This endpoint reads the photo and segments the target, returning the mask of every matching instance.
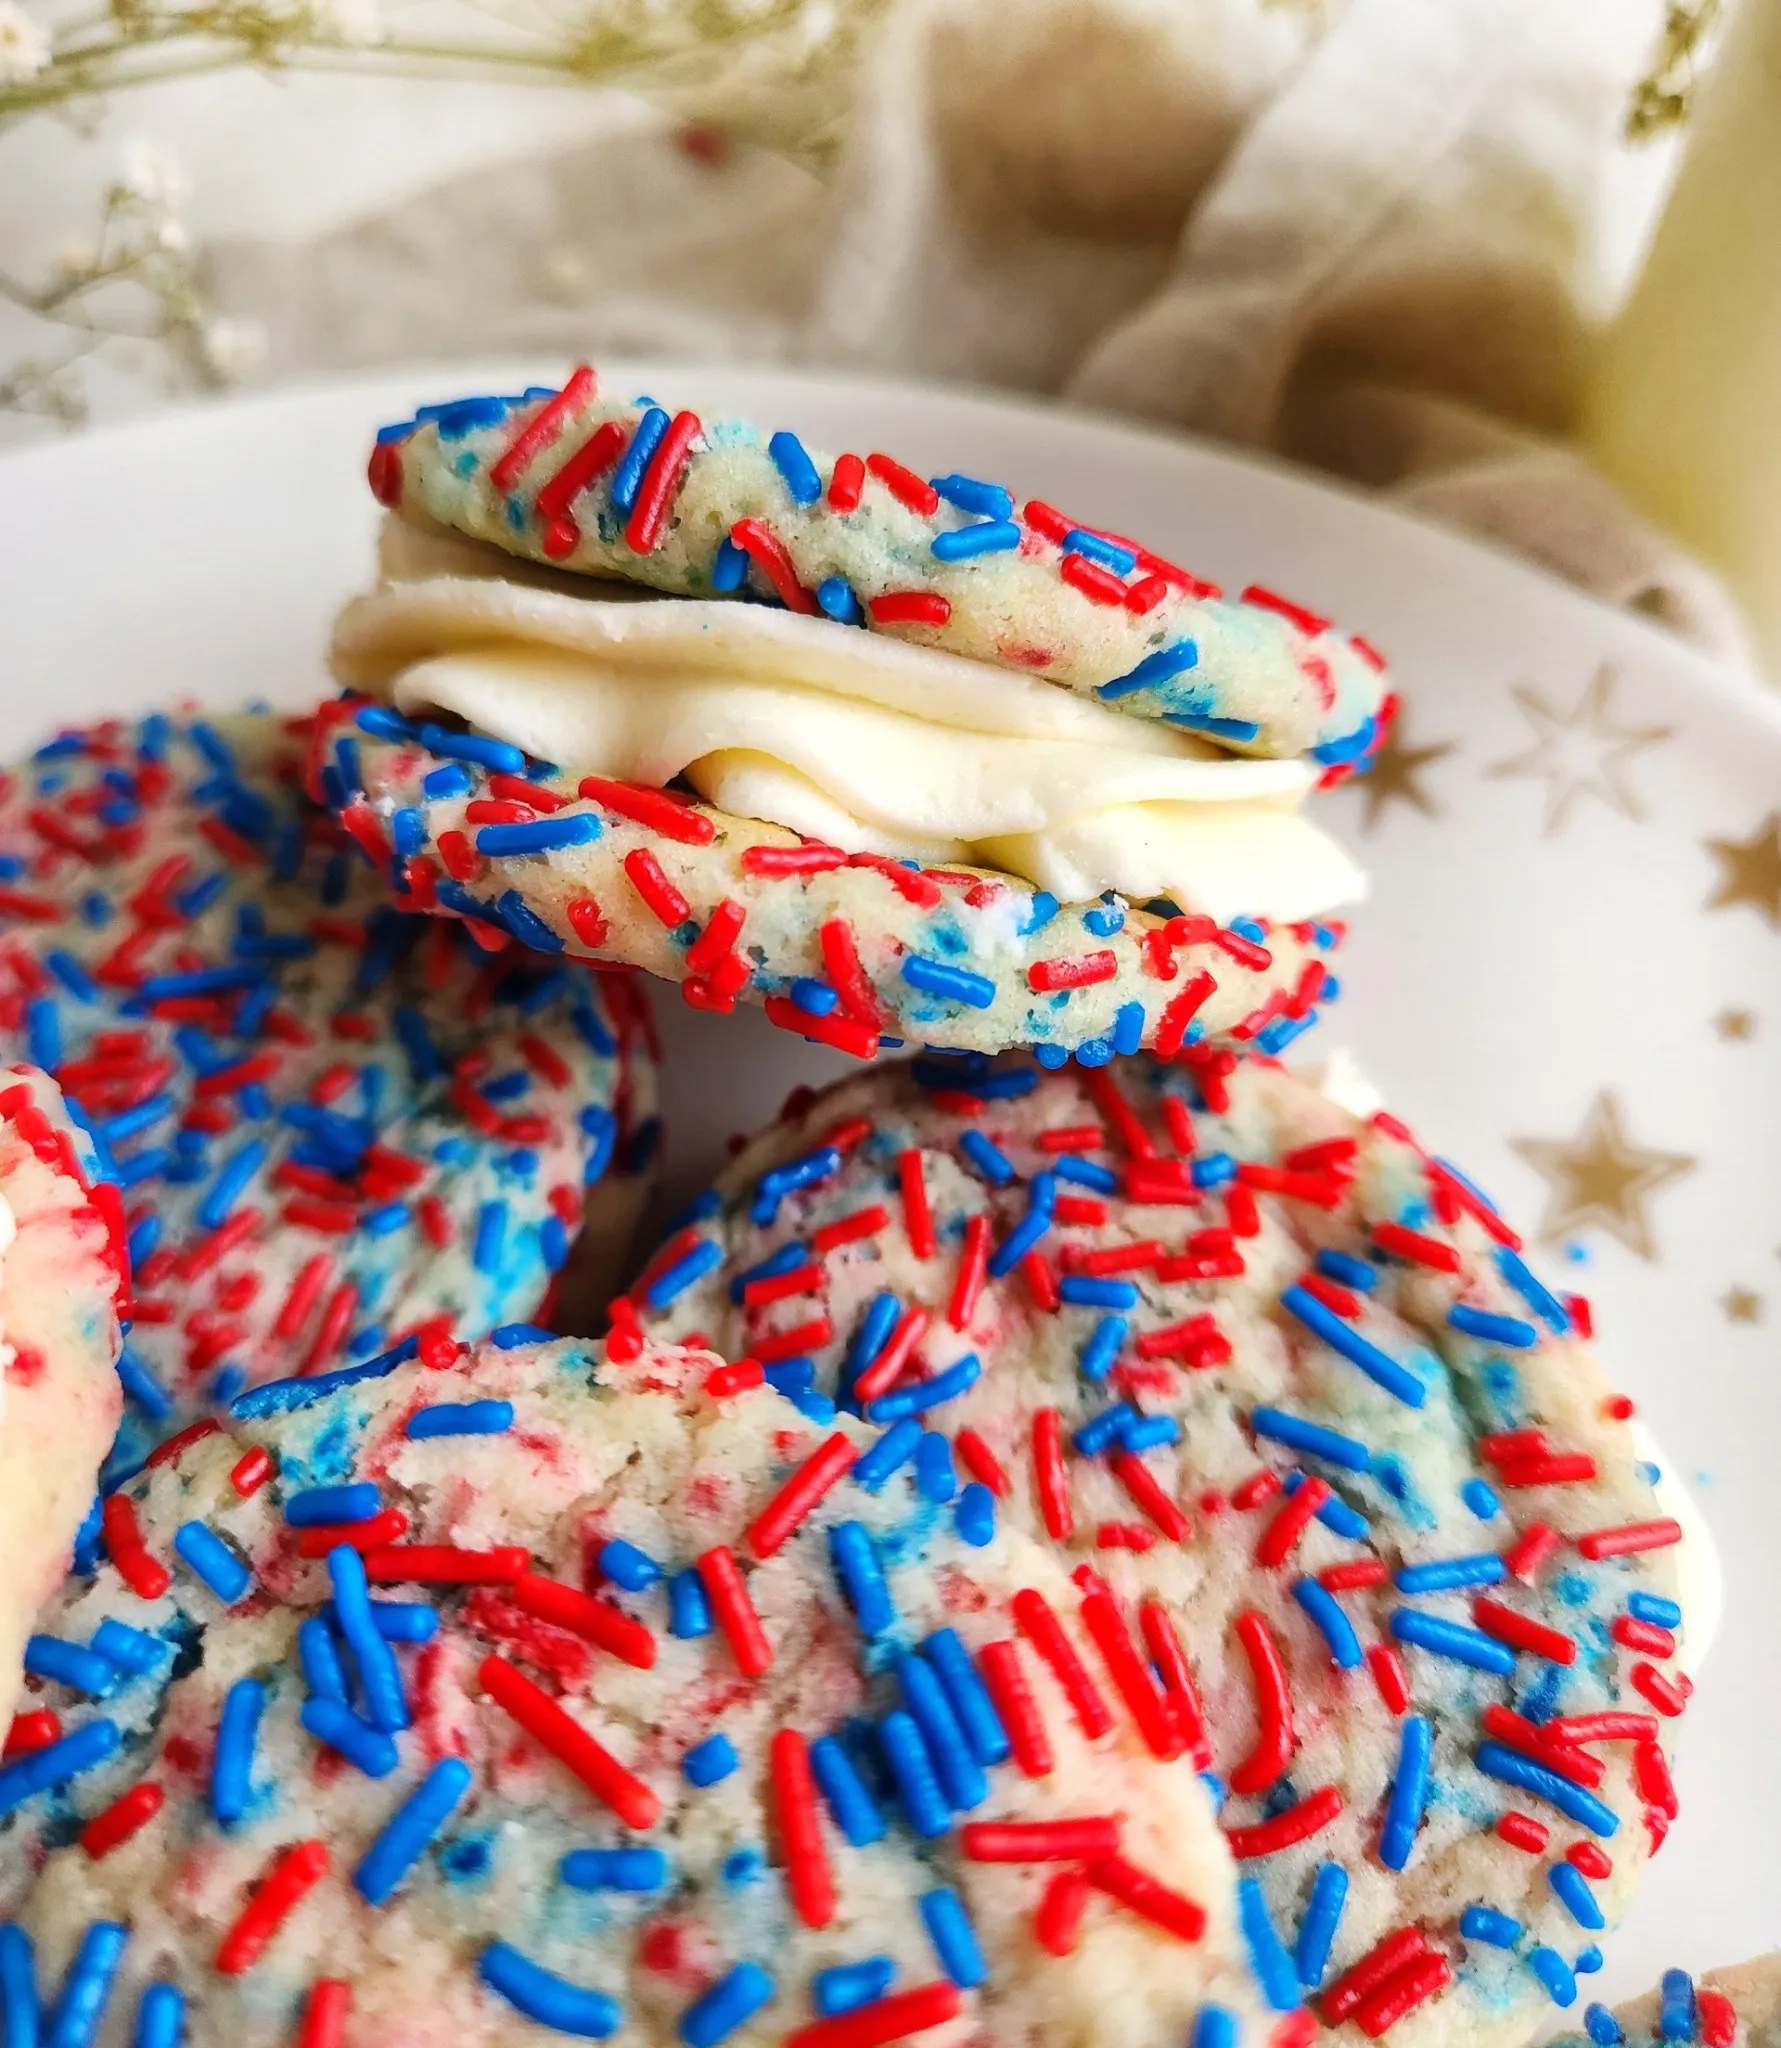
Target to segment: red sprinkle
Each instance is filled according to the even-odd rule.
[[[1024,1775],[1033,1780],[1047,1776],[1054,1767],[1054,1758],[1038,1705],[1026,1682],[1015,1642],[1002,1638],[985,1645],[979,1659],[985,1683],[991,1693],[1009,1737],[1015,1761]]]
[[[478,1676],[488,1696],[630,1827],[641,1830],[653,1827],[660,1816],[660,1801],[650,1787],[623,1766],[555,1701],[503,1657],[492,1654],[482,1660]]]
[[[855,2011],[811,2022],[786,2036],[782,2048],[885,2048],[955,2019],[963,2009],[963,1993],[951,1982],[939,1981],[887,1996]]]
[[[1252,1860],[1307,1841],[1333,1823],[1345,1809],[1341,1794],[1335,1786],[1325,1786],[1269,1820],[1249,1826],[1227,1829],[1226,1840],[1232,1854],[1239,1860]]]
[[[768,1505],[749,1526],[745,1537],[756,1559],[768,1559],[780,1549],[824,1497],[850,1469],[859,1455],[855,1446],[844,1433],[835,1432],[785,1481]]]
[[[1394,1647],[1384,1643],[1371,1646],[1367,1652],[1367,1662],[1382,1701],[1393,1716],[1401,1716],[1410,1706],[1411,1693],[1407,1672],[1401,1657]]]
[[[1480,1595],[1473,1601],[1473,1620],[1482,1631],[1513,1648],[1564,1665],[1575,1663],[1578,1646],[1573,1638],[1486,1596]]]
[[[516,1580],[527,1570],[530,1555],[523,1547],[513,1546],[476,1550],[444,1545],[391,1545],[368,1551],[363,1558],[368,1579],[376,1583],[508,1584]]]
[[[1043,1408],[1035,1414],[1033,1424],[1034,1483],[1047,1533],[1054,1541],[1067,1542],[1074,1533],[1074,1518],[1070,1502],[1067,1474],[1062,1451],[1062,1421],[1060,1412],[1054,1408]]]
[[[1053,1861],[1074,1862],[1115,1855],[1119,1852],[1121,1824],[1116,1816],[1096,1816],[1031,1822],[967,1823],[959,1832],[960,1847],[968,1861],[1024,1864]]]
[[[1453,1982],[1452,1966],[1445,1955],[1432,1952],[1394,1976],[1358,2008],[1353,2015],[1354,2023],[1369,2039],[1377,2039],[1411,2012]]]
[[[776,1819],[788,1869],[788,1886],[795,1911],[806,1926],[820,1929],[832,1923],[836,1909],[835,1887],[821,1833],[814,1780],[804,1736],[784,1728],[775,1734],[769,1747],[769,1771]]]
[[[1011,1479],[982,1436],[973,1428],[965,1427],[958,1430],[954,1439],[954,1451],[972,1476],[998,1498],[1006,1498],[1011,1490]]]
[[[1592,1561],[1641,1553],[1675,1545],[1682,1540],[1681,1525],[1671,1517],[1595,1531],[1578,1536],[1575,1540],[1578,1551]]]
[[[702,1554],[695,1562],[714,1613],[728,1641],[739,1668],[747,1678],[760,1678],[772,1665],[773,1655],[734,1554],[727,1546],[716,1546]]]
[[[1419,1928],[1407,1926],[1392,1932],[1324,1990],[1318,2002],[1324,2022],[1333,2026],[1347,2019],[1404,1968],[1429,1954],[1428,1942]]]
[[[576,367],[562,389],[536,411],[528,422],[516,432],[501,455],[489,467],[489,481],[496,490],[505,494],[517,483],[530,463],[559,437],[570,416],[595,395],[596,379],[592,367],[584,364]]]
[[[1087,1866],[1085,1874],[1090,1884],[1140,1917],[1189,1943],[1198,1941],[1205,1930],[1205,1910],[1194,1901],[1168,1887],[1119,1855],[1098,1858]]]
[[[1160,1690],[1146,1663],[1136,1652],[1125,1622],[1108,1591],[1098,1587],[1084,1595],[1080,1610],[1082,1622],[1099,1650],[1108,1672],[1152,1753],[1165,1761],[1181,1755],[1187,1744],[1173,1712],[1170,1697]]]
[[[682,844],[707,845],[716,837],[716,827],[706,812],[678,801],[666,791],[589,775],[582,778],[577,786],[580,796],[629,821],[640,824]]]
[[[264,1447],[256,1446],[244,1453],[231,1469],[230,1480],[239,1497],[247,1498],[264,1486],[273,1475],[274,1467],[270,1454]]]
[[[1375,1242],[1382,1250],[1410,1262],[1448,1273],[1459,1273],[1462,1263],[1460,1255],[1455,1247],[1425,1234],[1392,1222],[1378,1222],[1373,1225],[1372,1234]]]
[[[1048,992],[1091,985],[1115,978],[1118,970],[1116,954],[1110,949],[1101,949],[1074,959],[1059,958],[1035,961],[1028,968],[1029,986],[1037,992]]]
[[[351,1985],[344,1979],[320,1979],[312,1986],[298,2031],[296,2048],[342,2048],[346,2024],[351,2008]]]
[[[688,900],[668,878],[655,854],[647,848],[636,848],[625,855],[622,864],[639,897],[665,928],[674,931],[691,916]]]
[[[1285,1500],[1261,1535],[1256,1548],[1256,1563],[1274,1569],[1286,1562],[1309,1524],[1331,1497],[1331,1487],[1319,1477],[1307,1476],[1293,1494]]]
[[[906,624],[942,627],[950,621],[951,602],[940,593],[919,591],[884,592],[868,601],[867,611],[875,624],[883,626]]]
[[[834,1220],[812,1232],[810,1242],[813,1250],[821,1256],[843,1245],[876,1235],[887,1227],[890,1221],[889,1210],[876,1204]]]
[[[159,1599],[172,1583],[169,1569],[147,1550],[131,1499],[120,1491],[106,1496],[101,1513],[101,1525],[110,1556],[121,1577],[134,1593],[146,1600]]]
[[[733,525],[729,536],[733,544],[745,551],[759,568],[788,610],[805,615],[817,615],[819,609],[813,596],[802,585],[790,556],[783,543],[762,521],[746,517]]]
[[[547,530],[545,537],[546,552],[563,555],[572,551],[578,536],[567,516],[575,498],[616,461],[628,437],[625,423],[617,418],[602,423],[569,457],[538,491],[535,502],[536,516],[547,528],[560,523],[568,526],[568,545],[553,549],[551,533]]]
[[[857,454],[846,453],[836,459],[828,488],[828,503],[832,509],[845,514],[854,511],[859,505],[865,473],[865,464]]]
[[[1561,1540],[1555,1530],[1542,1523],[1533,1523],[1525,1529],[1505,1556],[1505,1564],[1511,1576],[1525,1584],[1531,1584],[1559,1547]]]
[[[1113,1727],[1113,1717],[1087,1669],[1042,1594],[1025,1587],[1014,1595],[1011,1605],[1015,1622],[1050,1668],[1071,1703],[1083,1731],[1092,1740]]]
[[[528,1570],[515,1577],[506,1595],[520,1610],[561,1627],[610,1652],[636,1669],[653,1669],[658,1653],[657,1639],[643,1623],[611,1604],[571,1586]]]
[[[1499,1816],[1495,1828],[1497,1835],[1512,1846],[1528,1854],[1538,1854],[1543,1852],[1550,1838],[1550,1829],[1532,1816],[1513,1810]]]
[[[1191,975],[1163,1009],[1156,1030],[1155,1049],[1159,1058],[1172,1059],[1181,1051],[1188,1028],[1197,1012],[1216,989],[1216,981],[1210,973],[1201,970]]]
[[[923,1176],[921,1154],[918,1149],[910,1148],[899,1153],[898,1170],[906,1234],[912,1251],[917,1258],[925,1260],[935,1255],[937,1244]]]
[[[940,502],[937,491],[927,482],[889,456],[881,453],[873,453],[867,457],[865,466],[872,476],[882,483],[894,498],[908,509],[924,517],[934,515]]]
[[[160,1784],[143,1780],[96,1815],[81,1828],[78,1838],[87,1855],[96,1862],[137,1832],[159,1813],[164,1803],[165,1793]]]
[[[1229,1774],[1230,1789],[1241,1794],[1260,1792],[1273,1785],[1289,1765],[1297,1746],[1289,1680],[1276,1642],[1264,1618],[1252,1609],[1238,1616],[1233,1626],[1250,1664],[1256,1697],[1258,1732],[1253,1750]]]
[[[665,431],[639,485],[625,532],[625,543],[635,552],[649,554],[657,545],[665,525],[672,497],[685,468],[692,442],[702,430],[698,415],[684,410],[676,414]]]
[[[1087,1878],[1080,1870],[1057,1871],[1048,1881],[1035,1913],[1035,1935],[1041,1946],[1050,1954],[1061,1957],[1074,1953],[1079,1938],[1081,1921],[1090,1888]]]
[[[238,1975],[252,1967],[295,1906],[329,1869],[330,1857],[326,1843],[312,1839],[295,1844],[278,1855],[266,1871],[218,1948],[214,1967],[223,1974]]]

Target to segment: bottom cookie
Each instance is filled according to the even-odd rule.
[[[1597,2003],[1587,2009],[1583,2030],[1557,2037],[1551,2048],[1776,2048],[1781,2042],[1781,1951],[1707,1973],[1697,1979],[1677,1968],[1665,1972],[1659,1988],[1612,2011]]]

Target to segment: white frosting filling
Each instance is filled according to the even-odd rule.
[[[0,1421],[4,1420],[5,1388],[5,1374],[15,1355],[14,1347],[6,1335],[7,1288],[4,1268],[6,1254],[17,1235],[17,1224],[14,1212],[4,1195],[0,1195]]]
[[[1140,901],[1158,895],[1225,920],[1246,911],[1285,922],[1326,912],[1364,893],[1362,871],[1297,809],[1318,778],[1311,763],[1235,758],[1178,729],[1124,716],[1040,680],[821,620],[732,603],[572,594],[520,582],[456,576],[393,585],[348,607],[335,631],[335,668],[344,680],[384,691],[407,713],[440,710],[577,772],[659,786],[681,777],[713,805],[855,850],[998,868],[1075,902],[1112,888]]]

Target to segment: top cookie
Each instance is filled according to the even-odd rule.
[[[1047,680],[1135,716],[1168,722],[1235,752],[1283,758],[1309,752],[1327,768],[1354,763],[1372,745],[1385,692],[1380,660],[1366,642],[1255,584],[1234,599],[1133,541],[1079,524],[1036,498],[1020,505],[1004,485],[954,473],[925,480],[884,453],[820,455],[788,430],[596,396],[594,372],[581,366],[560,391],[471,397],[432,407],[380,431],[368,471],[376,496],[410,522],[453,530],[532,561],[694,598],[754,597]]]

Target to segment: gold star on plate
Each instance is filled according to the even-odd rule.
[[[1705,908],[1712,910],[1747,904],[1763,915],[1771,926],[1781,931],[1781,811],[1773,811],[1748,841],[1709,838],[1702,842],[1720,864],[1720,873]]]
[[[1720,1305],[1728,1321],[1739,1324],[1754,1325],[1761,1321],[1763,1309],[1762,1297],[1749,1288],[1733,1286],[1720,1298]]]
[[[1406,745],[1405,719],[1400,712],[1359,784],[1365,800],[1363,831],[1371,833],[1392,801],[1404,802],[1432,820],[1441,814],[1441,808],[1422,785],[1422,772],[1457,749],[1454,742],[1437,743],[1419,748]]]
[[[1634,755],[1671,737],[1670,726],[1625,726],[1612,719],[1610,700],[1617,675],[1606,663],[1598,669],[1571,713],[1560,713],[1528,685],[1515,685],[1512,693],[1535,735],[1535,743],[1520,754],[1491,765],[1485,772],[1493,779],[1527,779],[1546,784],[1542,836],[1553,837],[1561,830],[1580,798],[1593,797],[1630,821],[1641,822],[1645,812],[1625,773]]]
[[[1587,1227],[1599,1226],[1644,1260],[1656,1260],[1657,1252],[1645,1204],[1658,1189],[1692,1171],[1698,1162],[1687,1155],[1639,1147],[1627,1135],[1620,1106],[1613,1093],[1598,1092],[1577,1135],[1569,1141],[1529,1138],[1512,1140],[1515,1148],[1548,1182],[1548,1201],[1538,1232],[1542,1242],[1558,1242]]]
[[[1748,1042],[1754,1037],[1758,1021],[1752,1011],[1728,1006],[1713,1019],[1713,1027],[1717,1035],[1726,1042]]]

